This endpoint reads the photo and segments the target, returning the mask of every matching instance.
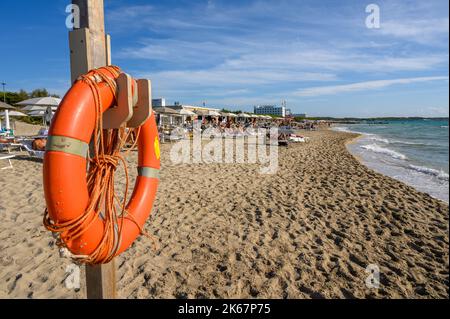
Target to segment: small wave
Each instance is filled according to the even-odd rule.
[[[341,132],[351,132],[348,127],[334,127],[333,130]]]
[[[417,145],[419,146],[430,145],[428,144],[418,142],[414,142],[401,140],[392,140],[391,143],[396,144],[413,145]]]
[[[393,158],[398,159],[402,159],[402,160],[406,159],[406,156],[400,153],[390,149],[386,148],[384,148],[376,144],[367,144],[369,145],[364,145],[360,146],[361,148],[372,151],[373,152],[387,155],[392,157]]]
[[[374,136],[375,134],[363,132],[352,130],[350,128],[346,127],[334,127],[333,130],[341,132],[351,133],[364,135],[365,136]]]
[[[447,125],[448,126],[442,125],[444,126],[440,126],[440,128],[447,128],[448,130],[449,126]]]
[[[421,166],[409,165],[409,168],[418,172],[437,177],[437,178],[442,180],[449,181],[449,174],[445,173],[444,171]]]
[[[390,142],[388,139],[382,138],[376,135],[373,135],[369,137],[371,138],[369,139],[380,142],[387,144],[391,143]]]

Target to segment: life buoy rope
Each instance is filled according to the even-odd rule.
[[[89,264],[107,263],[128,247],[137,235],[143,233],[143,224],[150,213],[156,191],[159,166],[159,144],[155,120],[153,115],[141,127],[134,129],[123,128],[104,130],[102,124],[102,114],[116,99],[117,86],[115,80],[120,74],[120,68],[111,66],[98,69],[81,76],[61,104],[61,108],[55,115],[54,124],[50,129],[46,155],[44,159],[44,187],[46,195],[47,207],[44,217],[44,224],[47,229],[60,235],[60,245],[67,247],[78,261]],[[70,93],[80,93],[84,95],[89,94],[94,108],[93,157],[89,159],[88,144],[79,137],[53,135],[58,129],[59,120],[66,118],[61,114],[73,111],[66,111],[69,107],[74,108]],[[51,166],[62,166],[66,160],[61,158],[61,152],[73,162],[77,161],[79,156],[87,155],[89,167],[85,182],[88,196],[84,210],[68,207],[60,208],[73,201],[73,196],[60,189],[61,195],[55,187],[71,186],[60,182]],[[138,205],[133,214],[127,207],[129,175],[124,157],[139,144],[139,162],[138,175],[135,190],[128,206],[133,207],[133,198],[148,195],[151,199],[138,199]],[[116,194],[114,183],[115,172],[119,165],[124,166],[125,182],[123,201]],[[132,133],[136,136],[133,144],[122,156],[121,152]],[[61,141],[68,142],[70,147],[61,149]],[[105,95],[109,95],[108,105],[104,105]],[[103,87],[106,83],[109,92]],[[53,181],[60,186],[52,185]],[[151,148],[153,152],[149,152],[147,148]],[[122,241],[126,236],[126,244]],[[139,220],[134,216],[139,214]]]

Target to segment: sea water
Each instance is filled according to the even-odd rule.
[[[418,190],[427,193],[436,198],[449,202],[449,119],[403,119],[372,122],[368,121],[356,124],[337,125],[334,130],[353,132],[362,134],[361,138],[348,146],[350,152],[360,158],[369,168],[399,180],[414,187]]]

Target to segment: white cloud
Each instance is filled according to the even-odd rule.
[[[107,10],[106,13],[107,14],[106,18],[112,22],[117,23],[123,21],[130,21],[130,19],[140,18],[143,16],[148,16],[154,13],[154,8],[150,5],[126,5],[114,10]]]
[[[383,22],[379,31],[384,35],[393,36],[398,38],[402,38],[406,40],[419,42],[425,44],[436,44],[443,36],[448,38],[449,28],[449,18],[440,18],[436,19],[417,19],[407,20],[401,19]]]
[[[295,96],[312,96],[331,95],[341,93],[370,90],[387,87],[389,86],[401,84],[407,84],[423,82],[443,80],[449,80],[448,76],[436,76],[434,77],[422,77],[410,78],[396,79],[386,80],[368,81],[343,85],[329,86],[315,87],[307,88],[299,90],[294,93]]]
[[[331,70],[335,72],[351,71],[356,72],[382,72],[391,73],[401,71],[405,71],[426,70],[436,66],[442,65],[448,61],[448,54],[433,54],[421,55],[413,54],[407,55],[397,54],[399,55],[388,54],[384,55],[380,54],[376,55],[368,53],[359,53],[345,50],[329,49],[320,49],[308,48],[307,44],[302,44],[295,47],[286,48],[281,52],[270,47],[265,50],[261,49],[261,51],[243,55],[238,58],[227,60],[225,66],[236,68],[240,67],[245,68],[251,67],[272,66],[280,68],[299,68],[303,70],[313,69],[318,70]]]
[[[219,67],[205,70],[184,70],[153,72],[149,73],[145,72],[138,72],[138,77],[147,77],[153,79],[156,86],[162,89],[180,88],[189,89],[204,89],[214,87],[218,89],[226,89],[230,87],[236,87],[275,84],[290,82],[319,81],[327,81],[336,80],[335,74],[325,73],[315,73],[299,72],[295,70],[277,70],[277,71],[250,69],[252,70],[236,70]]]
[[[448,35],[448,19],[439,6],[418,1],[401,2],[379,0],[382,11],[381,30],[368,30],[364,25],[365,14],[364,6],[355,6],[352,1],[329,5],[312,2],[284,1],[279,2],[258,0],[237,4],[220,1],[205,1],[187,5],[173,6],[155,4],[151,6],[131,6],[124,10],[119,7],[110,9],[107,19],[111,28],[122,37],[127,36],[126,46],[117,45],[113,59],[135,75],[152,79],[156,95],[164,96],[170,100],[195,101],[207,100],[232,105],[247,103],[251,105],[271,101],[278,103],[282,97],[291,97],[305,103],[304,96],[314,96],[366,90],[410,83],[432,81],[428,74],[447,74],[449,56],[446,42],[441,41]],[[344,84],[376,78],[396,78],[397,80],[368,81],[345,85],[321,86],[321,82],[339,81]],[[311,88],[297,91],[292,95],[292,91],[303,86]]]
[[[429,107],[422,109],[420,113],[424,115],[425,116],[444,117],[448,117],[449,115],[449,110],[448,106],[446,107]]]

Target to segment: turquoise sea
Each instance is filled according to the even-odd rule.
[[[397,179],[433,196],[449,203],[449,119],[402,119],[396,120],[365,121],[357,124],[348,124],[338,125],[335,130],[361,133],[363,136],[356,143],[349,145],[349,151],[360,157],[367,166],[374,170]]]

